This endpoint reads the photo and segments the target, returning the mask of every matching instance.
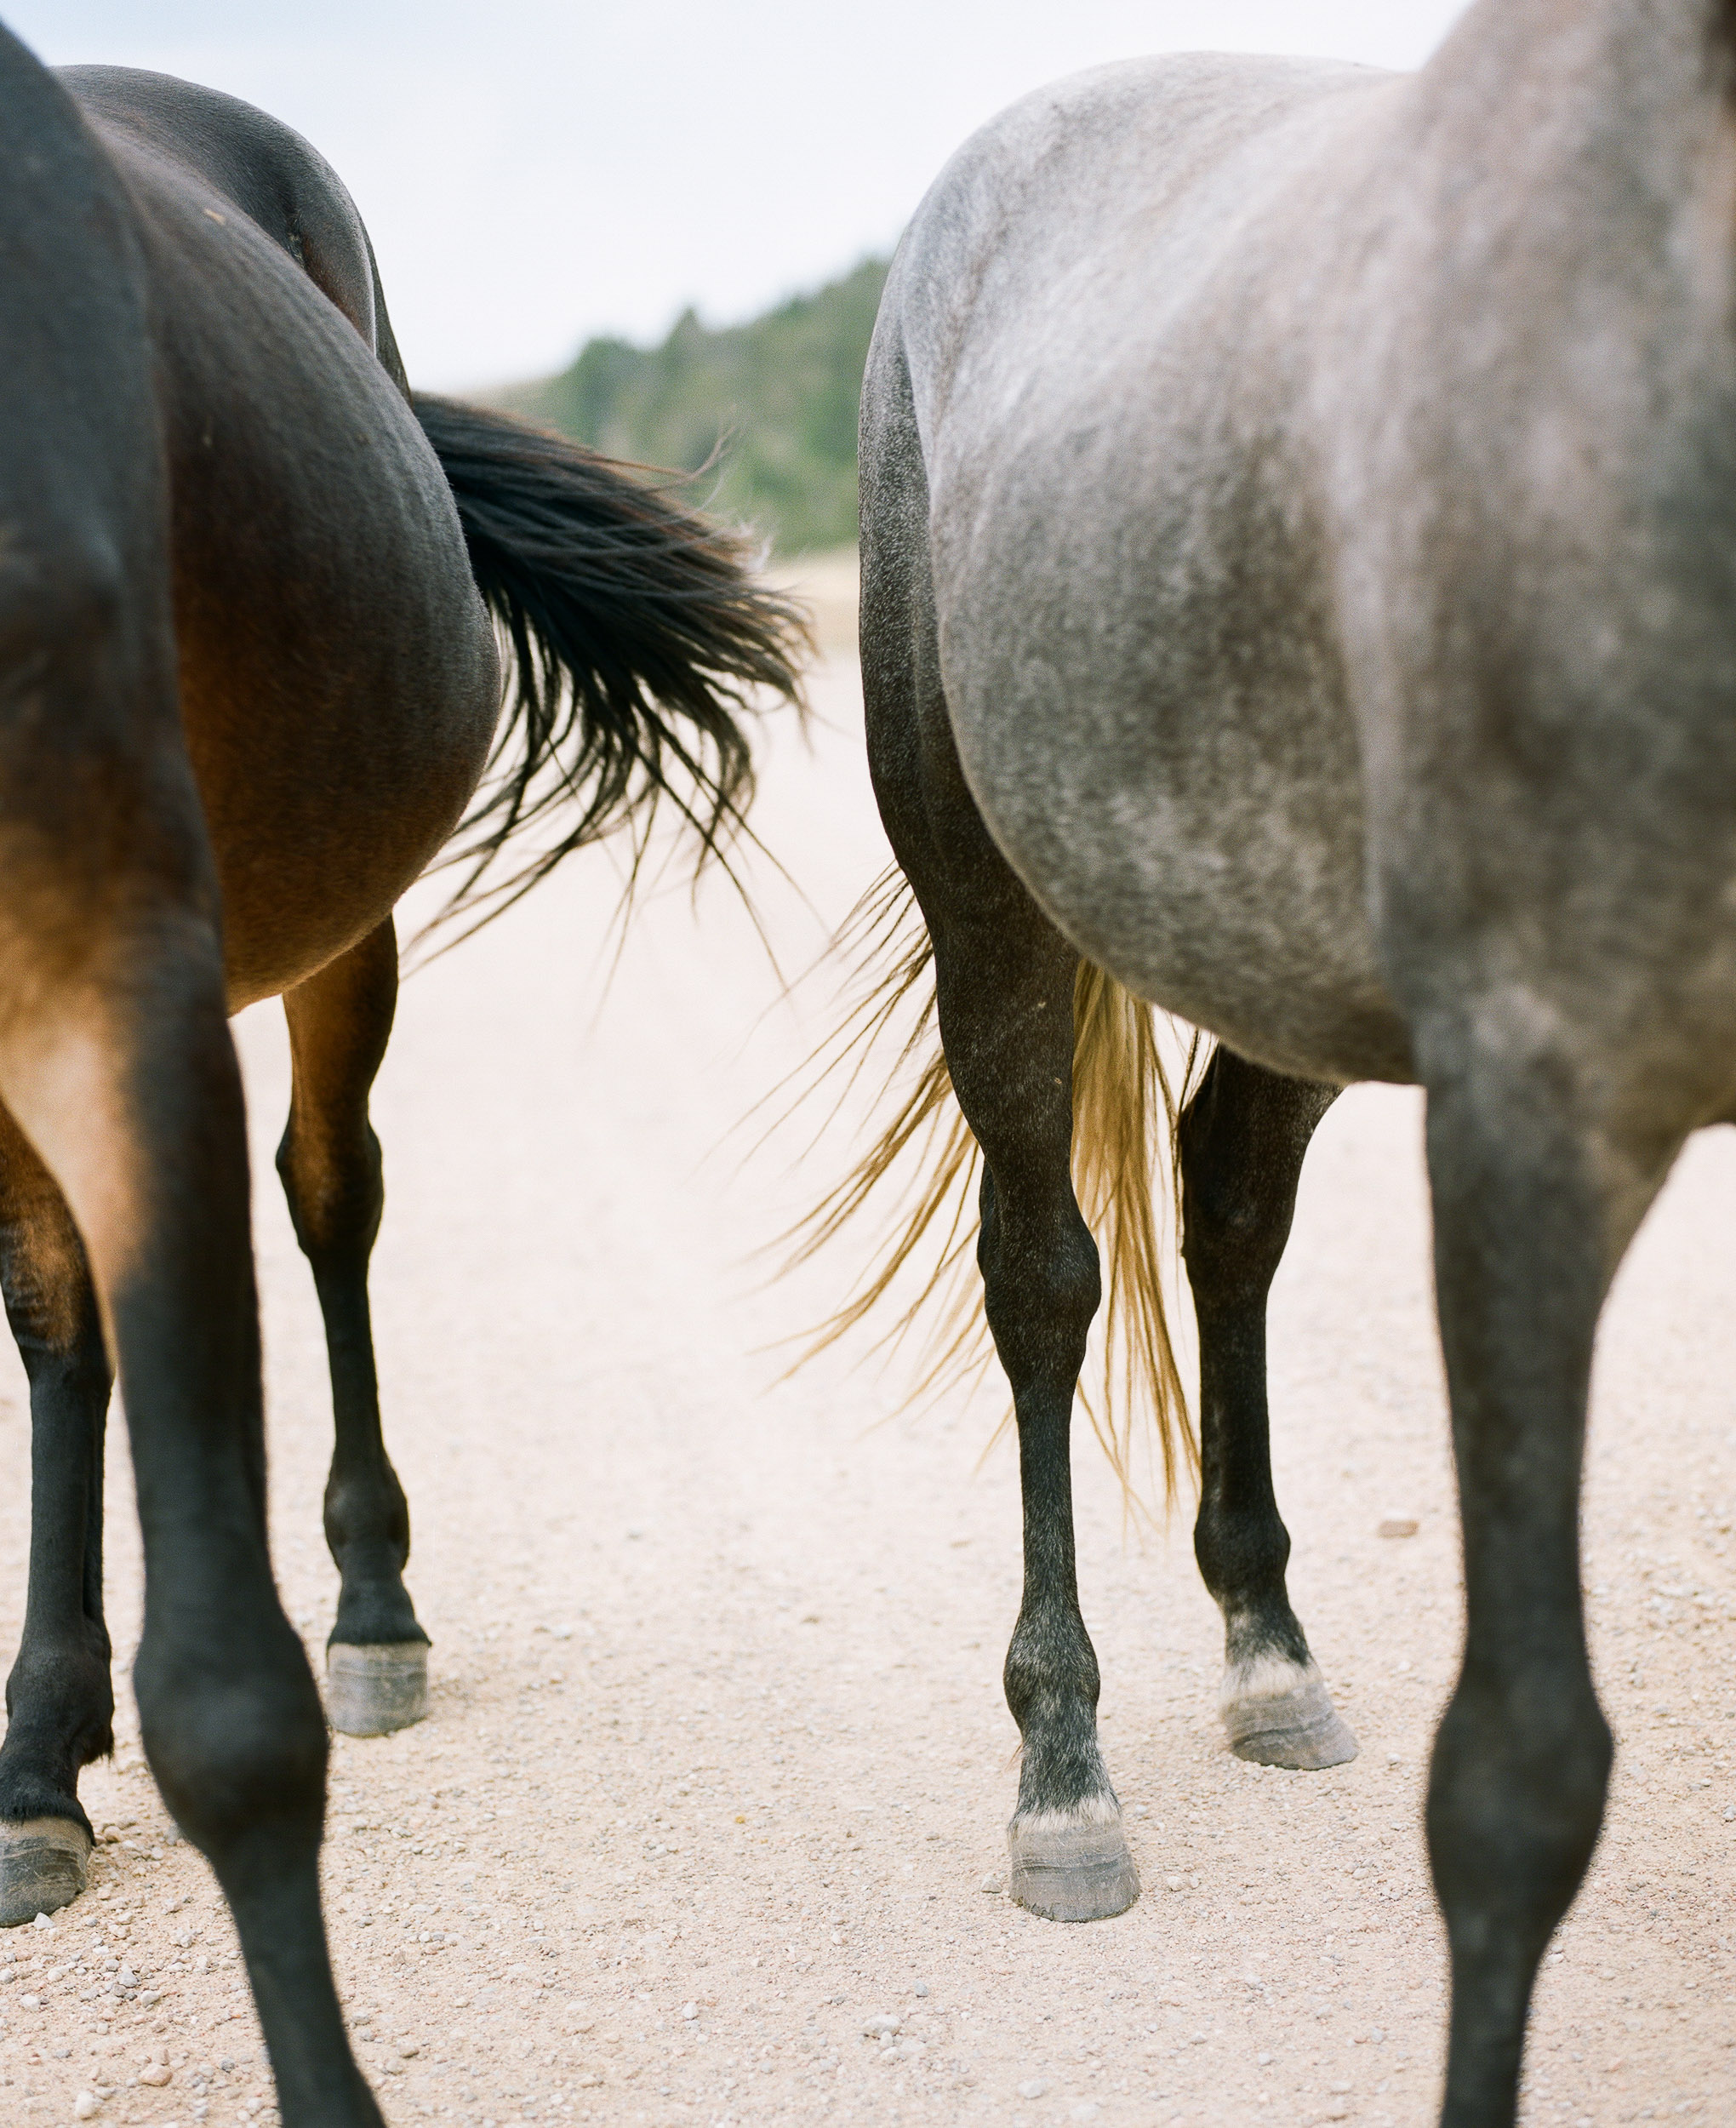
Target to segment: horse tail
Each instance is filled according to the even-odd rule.
[[[838,941],[853,959],[882,965],[834,1038],[816,1054],[816,1086],[841,1072],[850,1083],[866,1067],[869,1051],[902,1028],[888,1115],[854,1166],[791,1234],[793,1264],[820,1250],[899,1177],[904,1187],[891,1233],[843,1305],[815,1334],[804,1360],[859,1325],[890,1292],[908,1296],[880,1342],[895,1349],[913,1332],[926,1333],[916,1395],[985,1371],[991,1357],[978,1282],[969,1276],[979,1225],[975,1210],[980,1153],[955,1099],[939,1037],[930,941],[907,885],[892,871],[859,903]],[[1174,1148],[1177,1117],[1202,1067],[1202,1038],[1194,1034],[1174,1079],[1162,1054],[1156,1012],[1099,967],[1082,958],[1074,987],[1072,1174],[1081,1211],[1099,1244],[1106,1301],[1099,1326],[1101,1365],[1094,1390],[1081,1385],[1081,1400],[1131,1510],[1148,1513],[1137,1472],[1142,1416],[1161,1459],[1164,1502],[1173,1503],[1185,1473],[1196,1473],[1199,1456],[1168,1315],[1158,1176],[1179,1203]]]
[[[753,580],[745,541],[671,500],[668,493],[582,445],[489,410],[419,392],[412,403],[453,491],[475,581],[511,647],[510,691],[489,772],[444,861],[464,872],[438,923],[465,916],[473,930],[528,892],[570,852],[625,821],[635,827],[634,872],[659,804],[668,800],[697,836],[701,866],[740,827],[753,791],[752,762],[741,715],[758,689],[800,703],[799,664],[808,644],[802,615]],[[563,817],[527,859],[501,876],[494,869],[507,844],[560,808]]]
[[[1082,1213],[1099,1241],[1106,1274],[1101,1401],[1083,1398],[1095,1433],[1132,1499],[1135,1417],[1142,1407],[1150,1411],[1162,1457],[1165,1503],[1174,1502],[1182,1470],[1196,1474],[1199,1457],[1168,1317],[1154,1177],[1167,1171],[1173,1203],[1179,1203],[1176,1129],[1179,1106],[1160,1048],[1156,1012],[1100,967],[1082,958],[1075,979],[1072,1165]],[[1191,1038],[1179,1078],[1185,1099],[1200,1061],[1200,1037]]]

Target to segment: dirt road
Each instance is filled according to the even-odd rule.
[[[827,1024],[824,985],[790,1004],[722,884],[648,906],[606,990],[610,862],[592,855],[492,932],[409,982],[376,1106],[391,1198],[374,1284],[390,1442],[414,1505],[413,1592],[436,1644],[431,1719],[397,1739],[336,1742],[328,1880],[340,1979],[392,2121],[717,2124],[1428,2122],[1437,2084],[1443,1965],[1418,1825],[1425,1751],[1459,1633],[1456,1543],[1429,1287],[1417,1097],[1378,1088],[1345,1096],[1316,1141],[1272,1316],[1274,1427],[1298,1606],[1363,1752],[1329,1775],[1257,1772],[1225,1755],[1213,1715],[1219,1635],[1179,1517],[1167,1544],[1123,1545],[1116,1494],[1094,1450],[1079,1450],[1083,1599],[1104,1670],[1103,1731],[1146,1890],[1129,1914],[1082,1930],[1036,1921],[999,1895],[1015,1736],[998,1685],[1019,1584],[1015,1465],[1004,1442],[977,1468],[997,1400],[890,1422],[893,1387],[840,1353],[784,1384],[773,1344],[826,1312],[851,1254],[764,1290],[751,1255],[837,1173],[838,1140],[797,1170],[721,1141]],[[1605,1844],[1539,1985],[1527,2119],[1575,2123],[1736,2115],[1729,1898],[1736,1844],[1735,1308],[1736,1136],[1697,1142],[1640,1239],[1606,1319],[1586,1518],[1596,1659],[1621,1752]],[[228,2124],[270,2113],[258,2038],[209,1873],[172,1833],[140,1757],[126,1678],[140,1603],[129,1474],[118,1446],[111,1474],[111,1588],[123,1742],[83,1790],[105,1839],[92,1893],[49,1925],[0,1939],[0,2121]],[[255,1118],[277,1560],[292,1614],[318,1650],[335,1595],[318,1516],[330,1424],[315,1302],[269,1167],[287,1092],[281,1015],[262,1009],[239,1024]],[[819,912],[759,873],[774,937],[794,970],[883,860],[860,762],[854,668],[828,667],[814,758],[785,736],[774,751],[757,824]],[[0,1646],[14,1645],[24,1596],[28,1429],[10,1346],[0,1365]],[[1376,1534],[1392,1513],[1418,1519],[1413,1539]]]

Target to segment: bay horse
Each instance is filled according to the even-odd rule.
[[[112,1370],[123,1383],[146,1553],[145,1623],[134,1674],[146,1755],[175,1821],[211,1862],[235,1918],[287,2125],[368,2128],[380,2114],[350,2051],[329,1969],[317,1885],[328,1743],[318,1690],[277,1597],[267,1555],[260,1368],[242,1088],[227,1015],[282,995],[294,1050],[293,1106],[277,1163],[324,1311],[337,1433],[324,1523],[342,1580],[332,1656],[334,1713],[351,1728],[386,1728],[417,1712],[426,1640],[403,1584],[408,1512],[381,1436],[366,1284],[383,1191],[368,1094],[391,1028],[397,974],[393,905],[460,831],[459,912],[485,917],[582,841],[670,799],[715,850],[750,796],[747,697],[795,692],[796,616],[753,583],[739,543],[596,455],[491,414],[409,393],[363,223],[335,174],[289,129],[234,100],[151,74],[79,67],[56,77],[0,31],[0,336],[11,379],[0,442],[0,1283],[30,1381],[33,1467],[30,1597],[0,1755],[0,1919],[15,1924],[77,1893],[91,1840],[77,1772],[112,1745],[110,1650],[101,1606],[102,1444]],[[507,872],[496,861],[527,827],[536,854]],[[497,620],[512,652],[506,719]]]
[[[1443,2121],[1464,2128],[1512,2122],[1534,1971],[1598,1839],[1613,1747],[1590,1677],[1579,1586],[1579,1499],[1593,1333],[1624,1250],[1690,1133],[1736,1118],[1736,12],[1723,0],[1478,0],[1419,74],[1207,54],[1114,66],[1031,95],[969,140],[934,183],[899,245],[872,341],[861,417],[864,675],[870,764],[883,821],[930,938],[944,1067],[984,1160],[979,1253],[990,1330],[1014,1392],[1024,1493],[1025,1582],[1005,1682],[1023,1740],[1010,1890],[1040,1913],[1082,1920],[1124,1908],[1139,1889],[1094,1722],[1099,1676],[1076,1594],[1069,1469],[1070,1417],[1100,1273],[1070,1172],[1082,967],[1217,1038],[1178,1130],[1181,1221],[1200,1333],[1202,1493],[1196,1552],[1225,1622],[1225,1719],[1242,1756],[1307,1767],[1350,1751],[1289,1601],[1268,1446],[1264,1315],[1311,1133],[1342,1085],[1372,1078],[1425,1088],[1437,1291],[1462,1508],[1467,1637],[1429,1776],[1426,1832],[1453,1968]]]

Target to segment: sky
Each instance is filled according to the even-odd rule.
[[[890,245],[934,174],[972,129],[1025,90],[1086,66],[1166,49],[1293,52],[1397,67],[1421,64],[1461,10],[1463,0],[6,0],[3,20],[49,64],[121,63],[183,76],[244,97],[295,126],[335,165],[370,226],[394,326],[414,381],[457,392],[554,373],[594,334],[655,341],[689,303],[711,324],[745,317]]]

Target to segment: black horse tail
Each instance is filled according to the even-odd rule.
[[[541,432],[503,415],[431,395],[414,394],[413,406],[450,483],[476,582],[511,646],[508,705],[488,772],[444,862],[463,874],[437,924],[463,919],[472,930],[528,893],[571,851],[625,821],[634,828],[634,873],[659,803],[668,799],[698,836],[701,866],[740,827],[753,791],[752,762],[740,715],[761,689],[800,704],[800,661],[811,647],[801,613],[753,580],[746,542],[671,500],[668,492],[572,440]],[[559,809],[562,817],[527,859],[503,874],[496,870],[506,844]]]

